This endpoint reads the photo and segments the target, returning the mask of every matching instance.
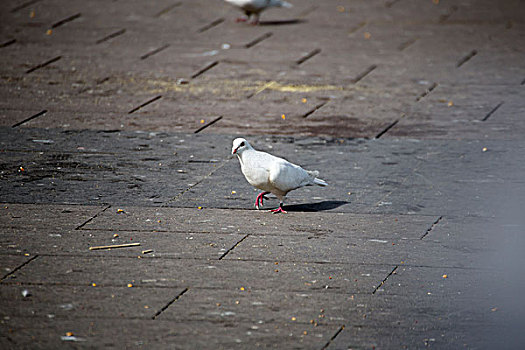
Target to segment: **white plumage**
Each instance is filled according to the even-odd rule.
[[[256,208],[259,209],[259,200],[262,207],[264,195],[268,193],[272,193],[279,199],[280,203],[279,208],[271,211],[278,212],[284,212],[282,209],[284,198],[289,191],[305,186],[314,185],[327,186],[326,182],[318,178],[319,171],[308,171],[286,160],[267,153],[255,150],[244,138],[238,138],[233,141],[232,153],[237,155],[240,162],[242,172],[249,183],[253,186],[263,191],[257,196],[255,204]]]
[[[272,7],[284,7],[289,8],[293,5],[285,1],[279,0],[224,0],[232,5],[237,7],[245,13],[247,17],[246,19],[240,19],[238,20],[246,21],[252,17],[252,23],[257,24],[259,20],[260,13],[266,9]]]

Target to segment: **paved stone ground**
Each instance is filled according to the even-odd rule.
[[[234,22],[238,13],[221,1],[199,0],[123,1],[5,0],[0,13],[0,269],[0,347],[5,348],[204,348],[409,349],[518,348],[525,340],[524,270],[525,122],[525,3],[518,0],[387,0],[295,0],[293,9],[267,11],[258,27]],[[232,138],[246,135],[256,147],[284,157],[307,168],[318,169],[330,187],[303,188],[289,194],[285,216],[252,209],[256,193],[243,179],[236,159],[229,156]],[[93,246],[141,243],[137,246],[108,250],[88,250]],[[278,205],[275,197],[266,206]]]

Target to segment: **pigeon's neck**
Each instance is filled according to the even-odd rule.
[[[248,155],[252,152],[254,152],[254,149],[248,149],[250,148],[246,149],[241,153],[240,154],[238,153],[237,155],[242,166],[244,164],[244,160],[247,159],[245,158],[250,156]]]
[[[238,158],[241,165],[242,166],[243,165],[243,161],[242,156],[238,153],[236,154]]]

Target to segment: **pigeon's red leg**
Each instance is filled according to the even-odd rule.
[[[288,213],[282,209],[282,203],[280,203],[279,207],[276,209],[269,210],[271,211],[269,212],[276,213],[286,213],[284,214]]]
[[[244,17],[240,17],[236,19],[237,24],[239,22],[247,22],[248,20],[249,19]]]
[[[251,25],[258,25],[259,23],[259,16],[258,14],[254,14],[251,21],[250,22]]]
[[[271,192],[269,192],[263,191],[265,192],[262,192],[256,197],[255,206],[258,210],[259,208],[259,202],[260,200],[260,204],[261,208],[263,205],[263,201],[264,195],[265,195]]]

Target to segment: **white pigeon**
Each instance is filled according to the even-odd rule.
[[[232,153],[237,155],[239,159],[242,172],[249,183],[253,186],[263,191],[256,197],[255,206],[258,210],[263,204],[263,199],[265,194],[272,193],[280,200],[279,208],[270,210],[275,213],[280,212],[287,213],[282,209],[284,198],[289,191],[305,186],[314,185],[326,186],[328,185],[325,181],[318,178],[319,172],[305,170],[299,166],[291,163],[284,159],[272,155],[268,153],[255,150],[245,138],[236,138],[233,142]]]
[[[257,24],[259,21],[260,13],[266,9],[272,7],[284,7],[289,8],[293,5],[285,1],[279,0],[224,0],[228,3],[239,8],[241,10],[246,14],[247,18],[240,18],[236,21],[247,21],[252,17],[251,24]]]

